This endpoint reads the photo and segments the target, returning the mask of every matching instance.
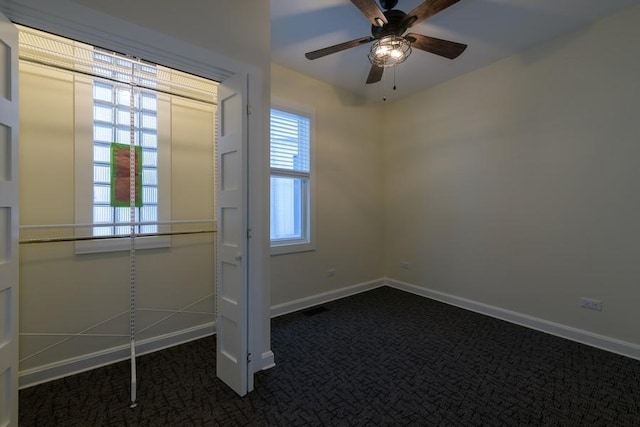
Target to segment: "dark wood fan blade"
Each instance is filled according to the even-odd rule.
[[[367,80],[366,79],[366,84],[370,84],[378,82],[382,79],[383,71],[384,71],[384,67],[378,66],[374,64],[372,64]]]
[[[411,44],[412,48],[415,48],[450,59],[456,59],[467,47],[467,45],[455,42],[439,39],[415,33],[408,33],[405,37]]]
[[[418,23],[419,23],[458,2],[460,0],[425,0],[425,1],[408,13],[403,20],[403,24],[406,24],[406,28],[408,28]]]
[[[365,16],[370,21],[372,25],[379,27],[388,22],[384,14],[381,9],[377,5],[375,0],[350,0]]]
[[[368,43],[374,40],[372,36],[368,36],[342,43],[321,49],[305,53],[305,56],[307,59],[312,60],[322,57],[364,44]]]

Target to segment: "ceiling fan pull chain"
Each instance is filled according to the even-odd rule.
[[[394,82],[393,89],[395,92],[396,88],[396,66],[393,66],[393,78]]]

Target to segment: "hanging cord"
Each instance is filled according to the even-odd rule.
[[[396,67],[394,64],[393,69],[393,89],[395,92],[396,88]]]
[[[130,141],[129,164],[129,189],[130,203],[129,207],[130,219],[130,281],[129,285],[130,289],[130,309],[129,313],[130,321],[130,327],[129,334],[130,338],[131,380],[131,402],[130,407],[134,409],[137,405],[136,399],[137,389],[136,360],[135,348],[136,318],[136,290],[135,286],[136,278],[135,240],[136,234],[135,226],[136,218],[135,218],[137,170],[136,166],[138,161],[136,154],[135,139],[135,98],[134,83],[135,65],[133,64],[131,70],[132,76],[130,87]]]
[[[397,87],[396,86],[396,65],[394,65],[391,67],[393,70],[393,91],[395,91]],[[384,103],[385,101],[386,103],[387,98],[384,94],[382,99]]]

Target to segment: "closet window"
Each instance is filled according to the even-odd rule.
[[[117,54],[90,47],[92,75],[74,74],[76,131],[75,138],[76,194],[76,223],[92,223],[90,230],[79,229],[76,234],[103,237],[127,236],[131,230],[129,223],[131,216],[130,207],[129,156],[134,152],[134,221],[138,224],[133,227],[135,234],[152,234],[164,231],[158,222],[171,220],[171,96],[155,89],[162,89],[161,67]],[[75,242],[76,253],[90,253],[129,250],[129,239],[102,239]],[[170,238],[165,236],[137,237],[137,249],[170,247]],[[75,47],[85,58],[87,46]]]
[[[154,92],[108,81],[95,80],[93,86],[93,223],[120,223],[129,221],[130,217],[128,190],[124,189],[124,198],[119,198],[114,187],[114,160],[117,149],[126,150],[132,139],[141,157],[141,176],[137,185],[141,199],[135,209],[135,219],[139,222],[158,222],[158,99]],[[155,85],[156,67],[137,63],[98,51],[94,53],[95,69],[97,74],[117,79],[118,74],[129,75],[135,84]],[[111,226],[109,227],[94,227],[93,236],[125,235],[130,232],[130,226]],[[159,230],[156,224],[134,226],[136,233],[155,233]]]

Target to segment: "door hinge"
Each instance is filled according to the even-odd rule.
[[[253,238],[252,237],[252,229],[250,228],[248,229],[247,230],[247,239]]]
[[[249,353],[247,355],[247,363],[251,363],[252,359],[251,361],[251,355],[253,354]]]
[[[247,105],[247,115],[251,115],[252,114],[252,110],[250,105]]]

